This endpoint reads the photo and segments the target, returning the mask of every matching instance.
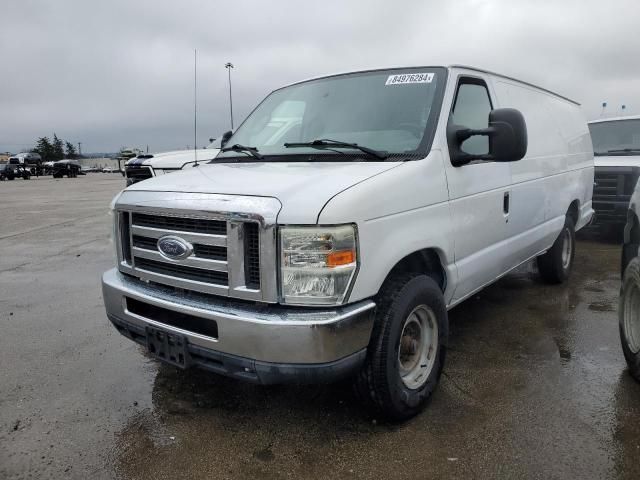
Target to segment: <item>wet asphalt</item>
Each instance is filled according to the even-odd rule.
[[[232,478],[298,479],[335,478],[359,479],[380,478],[640,478],[640,385],[629,377],[620,348],[617,324],[620,247],[615,241],[597,234],[581,235],[571,280],[564,287],[540,284],[531,263],[450,311],[450,348],[441,384],[425,412],[404,424],[388,424],[364,412],[351,393],[348,383],[326,386],[253,386],[195,370],[183,371],[152,361],[139,346],[120,336],[106,320],[101,299],[99,275],[114,264],[107,203],[124,184],[119,174],[91,174],[75,179],[39,179],[0,183],[0,258],[0,478],[120,478],[125,479]]]

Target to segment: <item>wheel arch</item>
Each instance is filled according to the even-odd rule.
[[[382,285],[391,277],[401,273],[424,273],[434,279],[444,294],[447,287],[448,279],[442,252],[435,248],[423,248],[407,255],[400,259],[388,272]]]
[[[566,215],[573,219],[574,226],[578,227],[577,226],[580,219],[580,202],[578,199],[574,199],[570,204],[567,210]]]

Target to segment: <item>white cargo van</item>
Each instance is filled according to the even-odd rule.
[[[619,117],[602,119],[589,122],[589,127],[592,139],[595,158],[595,178],[593,198],[593,202],[595,213],[595,222],[599,225],[621,230],[627,219],[627,213],[630,199],[640,175],[640,116]]]
[[[593,153],[588,129],[578,104],[547,90],[504,76],[467,66],[401,68],[341,74],[297,83],[272,92],[241,125],[210,164],[138,183],[124,190],[112,203],[118,265],[103,275],[103,292],[108,317],[121,333],[148,348],[157,358],[184,368],[194,366],[257,383],[325,382],[352,375],[357,391],[380,413],[397,420],[416,414],[433,393],[443,368],[448,341],[448,310],[524,262],[535,257],[543,280],[562,283],[571,271],[575,249],[574,231],[586,225],[592,217]],[[284,110],[288,116],[286,132],[270,134]]]

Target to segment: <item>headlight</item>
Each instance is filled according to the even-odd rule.
[[[284,227],[280,228],[281,278],[282,299],[286,304],[294,304],[337,305],[343,302],[353,281],[357,268],[357,252],[356,231],[353,225],[330,227]]]

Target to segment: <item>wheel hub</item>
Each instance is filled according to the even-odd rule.
[[[404,384],[411,389],[420,388],[426,381],[434,366],[438,344],[438,329],[436,317],[431,308],[425,305],[420,305],[410,312],[405,320],[400,339],[398,351],[398,361],[401,378]]]

